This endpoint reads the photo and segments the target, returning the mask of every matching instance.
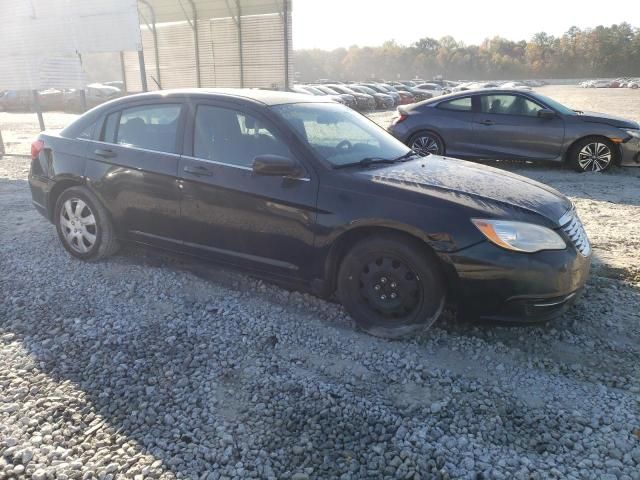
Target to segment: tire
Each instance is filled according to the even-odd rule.
[[[618,153],[614,144],[607,139],[600,137],[586,137],[575,143],[571,148],[568,154],[568,160],[571,166],[578,172],[602,172],[608,170],[617,160]]]
[[[417,153],[422,156],[425,156],[430,154],[437,155],[443,155],[445,152],[444,144],[441,138],[435,133],[428,131],[421,131],[411,136],[407,144],[411,148]]]
[[[408,336],[427,329],[439,318],[445,305],[446,291],[444,279],[437,258],[425,249],[425,245],[408,237],[392,234],[374,236],[358,243],[345,255],[339,269],[337,283],[337,296],[355,322],[358,328],[371,335],[386,338],[399,338]]]
[[[119,247],[109,215],[95,195],[87,187],[76,186],[63,191],[56,203],[54,214],[54,220],[59,238],[65,249],[74,257],[87,261],[95,261],[109,256],[115,253]]]

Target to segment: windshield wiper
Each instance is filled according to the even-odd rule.
[[[580,115],[584,114],[584,112],[580,110],[574,110],[574,112]]]
[[[391,164],[396,162],[396,159],[390,159],[378,157],[366,157],[356,162],[352,162],[338,165],[334,165],[334,169],[339,169],[351,167],[356,166],[367,166],[377,164]]]
[[[406,153],[394,159],[394,161],[400,161],[407,160],[411,157],[414,156],[418,156],[418,155],[415,151],[411,150]]]

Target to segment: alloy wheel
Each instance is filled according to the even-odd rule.
[[[65,240],[71,249],[79,253],[87,253],[94,247],[97,237],[97,226],[95,217],[89,206],[82,200],[78,198],[69,198],[64,203],[60,212],[60,226]]]
[[[414,151],[420,155],[424,156],[432,154],[437,155],[441,153],[441,149],[440,145],[438,141],[435,137],[428,135],[422,135],[415,138],[410,146]]]
[[[606,169],[612,161],[612,153],[610,148],[606,144],[598,142],[593,142],[584,146],[578,153],[578,166],[584,171],[591,171],[598,172]]]
[[[388,318],[399,318],[411,314],[419,305],[422,297],[420,279],[407,265],[397,259],[382,255],[375,258],[363,267],[359,277],[360,294],[369,307]]]

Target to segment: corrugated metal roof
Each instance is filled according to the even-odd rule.
[[[140,46],[140,36],[137,0],[29,0],[1,0],[0,15],[0,57],[2,61],[0,72],[0,88],[30,89],[61,88],[76,88],[84,85],[84,77],[77,54],[129,50],[138,50]]]
[[[200,67],[200,86],[205,87],[253,87],[283,89],[285,84],[284,33],[283,16],[279,13],[257,15],[242,15],[241,20],[242,44],[242,57],[240,53],[238,25],[233,17],[203,19],[199,13],[197,25]],[[166,24],[156,24],[160,65],[160,82],[162,88],[198,87],[194,33],[189,22],[183,21]],[[148,86],[150,90],[158,89],[153,33],[144,25],[141,29]],[[130,91],[141,91],[138,56],[132,53],[125,55],[125,71],[127,86]],[[289,27],[288,32],[289,58],[292,59],[291,16],[289,12],[288,19]],[[293,66],[289,63],[289,77],[293,79]],[[281,2],[272,1],[271,5],[282,6]],[[172,0],[176,4],[181,0]]]
[[[188,0],[146,0],[154,9],[157,23],[172,22],[185,20],[185,12],[191,20],[192,12],[192,3]],[[198,19],[222,18],[237,15],[237,5],[236,0],[193,0],[193,4],[197,10],[198,14]],[[245,16],[278,13],[283,12],[283,0],[239,0],[240,5],[241,15]],[[144,7],[141,7],[142,13],[144,14]]]

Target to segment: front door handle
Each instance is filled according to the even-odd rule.
[[[212,176],[212,172],[208,169],[202,166],[185,166],[183,169],[184,172],[196,176]]]
[[[487,119],[479,122],[480,123],[483,125],[488,126],[495,125],[495,122],[491,120]]]
[[[116,156],[116,154],[113,150],[107,149],[99,149],[101,148],[94,150],[94,154],[101,157],[106,158],[111,158]]]

